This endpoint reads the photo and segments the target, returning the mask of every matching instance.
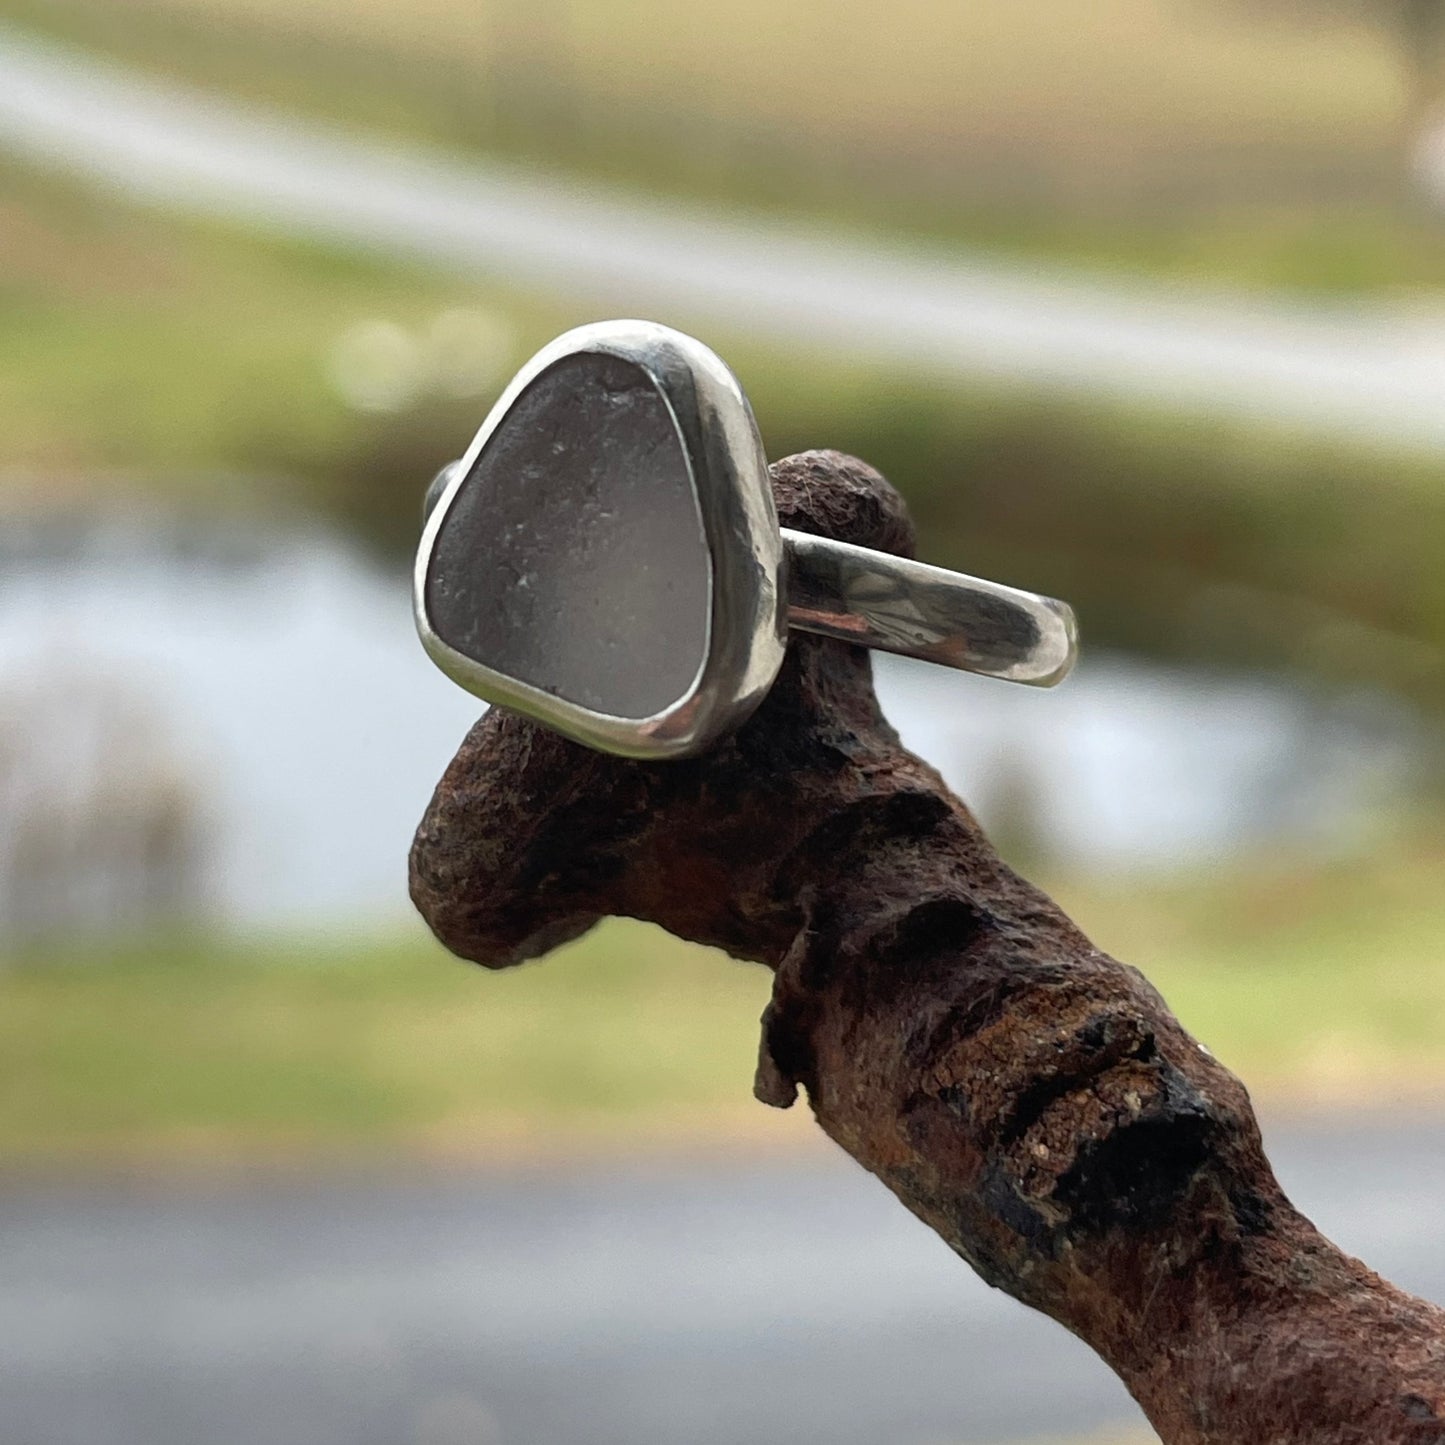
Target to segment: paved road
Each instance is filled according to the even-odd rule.
[[[1190,405],[1395,443],[1445,448],[1445,320],[1372,309],[1294,309],[1237,296],[1111,285],[1096,278],[848,239],[815,227],[754,221],[399,147],[151,81],[7,27],[0,27],[0,147],[163,205],[257,221],[288,231],[410,256],[568,298],[583,315],[642,313],[724,335],[747,334],[780,343],[837,346],[887,362],[903,359],[942,377],[985,376]]]
[[[1013,1440],[1139,1420],[1123,1391],[1080,1343],[987,1288],[847,1159],[809,1155],[807,1161],[688,1168],[657,1162],[571,1176],[334,1177],[324,1183],[217,1186],[185,1192],[6,1185],[0,1191],[0,1436],[16,1445],[667,1445],[911,1445]],[[1400,1283],[1445,1301],[1445,1122],[1407,1131],[1282,1132],[1271,1142],[1287,1186],[1324,1228]]]

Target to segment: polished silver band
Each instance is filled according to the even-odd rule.
[[[746,722],[767,695],[784,664],[790,627],[1014,682],[1048,687],[1069,672],[1077,649],[1073,613],[1055,600],[851,544],[780,528],[762,436],[742,388],[722,360],[699,340],[653,322],[619,318],[574,328],[545,346],[520,369],[489,412],[462,459],[433,482],[413,573],[412,605],[421,644],[440,669],[466,690],[602,751],[646,761],[695,757]]]
[[[874,550],[785,528],[782,532],[786,558],[788,620],[791,627],[1014,682],[1050,687],[1071,670],[1078,650],[1074,611],[1061,601]]]
[[[1077,628],[1073,609],[1059,600],[837,540],[781,528],[786,572],[787,621],[790,627],[995,678],[1042,687],[1053,686],[1069,674],[1077,657]],[[428,488],[422,515],[428,517],[460,463],[444,467]]]

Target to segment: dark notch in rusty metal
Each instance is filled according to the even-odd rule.
[[[786,1108],[803,1087],[821,1127],[993,1284],[1078,1333],[1116,1370],[1169,1445],[1445,1445],[1445,1312],[1394,1288],[1324,1239],[1287,1201],[1271,1172],[1244,1086],[1185,1032],[1141,973],[1100,953],[1049,899],[1000,862],[970,814],[931,768],[905,750],[877,706],[866,651],[796,634],[780,679],[752,721],[700,759],[644,765],[593,752],[497,708],[474,728],[441,781],[412,846],[411,895],[443,943],[491,969],[532,959],[612,914],[641,918],[774,970],[755,1089],[764,1102]],[[819,451],[776,463],[772,476],[782,525],[909,555],[913,528],[898,495],[862,462]]]

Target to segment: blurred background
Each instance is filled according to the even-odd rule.
[[[643,0],[0,0],[0,1434],[18,1444],[490,1445],[1149,1441],[1137,1409],[1077,1341],[988,1291],[801,1117],[768,1112],[749,1097],[764,975],[638,926],[611,923],[539,967],[482,977],[432,945],[405,899],[405,852],[432,785],[478,708],[426,664],[412,632],[405,574],[425,482],[464,446],[508,376],[545,339],[581,321],[634,313],[694,331],[730,360],[754,402],[771,456],[825,444],[868,458],[907,495],[927,559],[1071,599],[1088,651],[1065,689],[1041,695],[882,658],[879,687],[899,727],[974,803],[1006,857],[1052,889],[1102,947],[1146,969],[1190,1028],[1251,1084],[1286,1185],[1321,1226],[1406,1286],[1445,1299],[1445,959],[1445,0],[895,0],[686,7]]]

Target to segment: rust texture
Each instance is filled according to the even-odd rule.
[[[1048,898],[1005,866],[936,772],[903,748],[875,702],[867,653],[837,642],[794,634],[783,673],[761,709],[742,730],[698,760],[643,765],[592,752],[498,709],[474,728],[440,783],[412,847],[411,894],[436,933],[456,953],[495,969],[532,959],[612,913],[644,919],[774,970],[755,1088],[764,1102],[786,1108],[802,1087],[824,1131],[885,1184],[989,1282],[1078,1333],[1120,1375],[1168,1445],[1445,1445],[1445,1312],[1400,1291],[1330,1244],[1285,1198],[1266,1159],[1245,1087],[1185,1032],[1141,973],[1100,953]],[[820,451],[778,462],[773,479],[782,524],[904,554],[913,528],[896,492],[859,461]]]

